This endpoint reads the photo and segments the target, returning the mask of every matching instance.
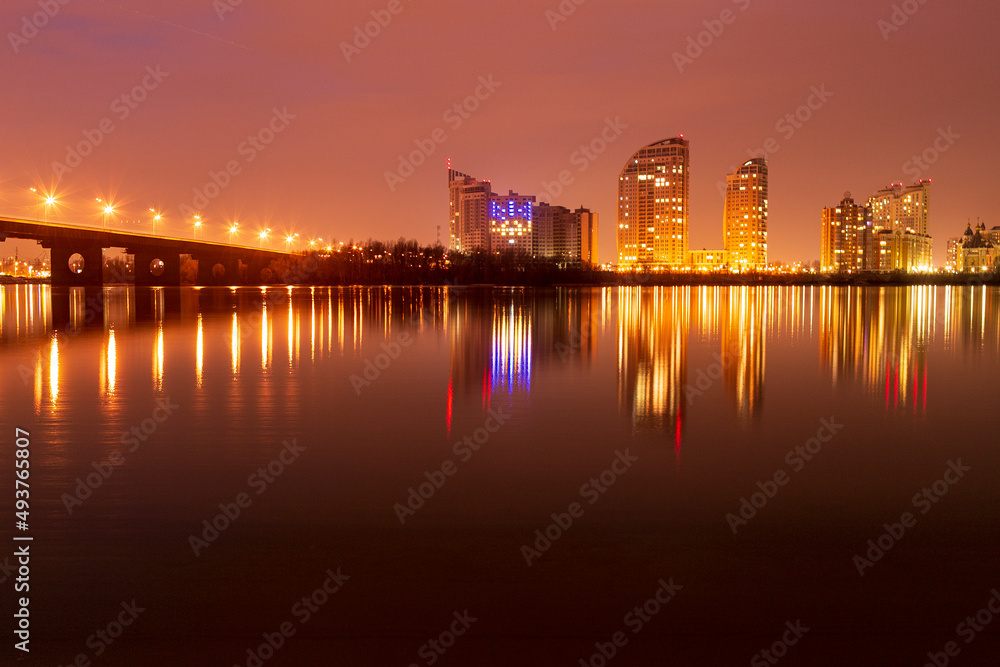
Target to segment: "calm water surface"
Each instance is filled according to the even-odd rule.
[[[1000,380],[1000,291],[992,288],[923,288],[297,289],[65,290],[3,286],[0,311],[0,399],[6,455],[0,461],[3,518],[14,534],[14,428],[31,433],[31,658],[36,664],[70,665],[81,653],[95,665],[605,665],[771,665],[758,653],[766,648],[788,665],[922,665],[953,640],[961,651],[952,664],[988,665],[1000,654],[1000,616],[969,636],[958,624],[983,609],[1000,583],[998,388]],[[142,612],[116,637],[98,638],[133,599]],[[14,613],[13,576],[5,572],[4,618]],[[292,636],[276,642],[282,623]]]

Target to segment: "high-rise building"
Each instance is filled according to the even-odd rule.
[[[850,192],[846,192],[838,207],[822,209],[821,263],[823,272],[853,272],[870,270],[873,253],[872,221],[869,208],[855,203]]]
[[[469,252],[477,250],[490,250],[490,203],[493,198],[490,181],[480,181],[468,175],[452,169],[449,160],[448,169],[450,204],[450,214],[449,227],[450,239],[449,248],[454,251]]]
[[[869,200],[868,204],[871,209],[873,225],[876,231],[887,230],[929,236],[930,180],[922,181],[912,185],[893,184],[876,192]]]
[[[533,255],[541,257],[550,257],[554,255],[554,234],[555,218],[559,209],[566,210],[562,207],[552,206],[546,202],[539,202],[533,208]]]
[[[492,194],[489,203],[489,248],[494,252],[500,252],[504,250],[513,250],[530,254],[534,253],[533,216],[532,210],[535,202],[535,196],[525,196],[509,191],[508,195]]]
[[[599,235],[599,214],[582,207],[574,211],[574,219],[580,230],[580,242],[579,261],[585,264],[597,265],[599,261],[598,247]]]
[[[619,197],[617,242],[619,267],[681,266],[685,264],[689,237],[689,142],[681,136],[665,140],[646,146],[632,156],[620,174],[618,188]]]
[[[869,200],[873,226],[879,240],[872,268],[881,271],[897,271],[912,272],[930,270],[932,263],[932,241],[929,230],[930,180],[922,180],[913,185],[893,184],[875,193]]]
[[[732,174],[727,175],[727,183],[724,218],[724,244],[729,256],[730,266],[734,269],[757,269],[767,266],[768,171],[767,162],[762,158],[755,158],[746,162]]]
[[[957,253],[959,245],[963,243],[964,239],[963,237],[953,237],[948,239],[947,254],[947,261],[946,265],[949,270],[953,271],[957,270]]]
[[[581,230],[578,217],[569,209],[560,206],[555,208],[553,231],[553,252],[551,256],[559,260],[575,263],[580,263],[580,250]]]
[[[536,205],[533,210],[535,230],[534,243],[534,254],[538,256],[551,257],[572,264],[590,263],[595,265],[598,260],[597,248],[598,236],[598,215],[583,207],[573,211],[561,206],[554,206],[543,202]]]

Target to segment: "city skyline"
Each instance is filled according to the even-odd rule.
[[[610,221],[615,209],[614,175],[637,146],[682,133],[699,145],[691,179],[690,248],[717,248],[726,174],[765,151],[772,173],[769,258],[786,262],[820,258],[814,234],[816,213],[846,190],[869,193],[889,182],[934,178],[937,190],[931,236],[948,239],[978,217],[994,225],[992,201],[985,186],[996,129],[981,101],[981,81],[993,79],[998,65],[980,45],[992,43],[979,4],[944,9],[928,3],[893,23],[893,7],[852,1],[835,12],[786,4],[732,3],[733,22],[721,24],[717,9],[689,3],[677,7],[667,23],[651,5],[622,8],[586,3],[565,16],[556,8],[516,2],[500,18],[471,18],[462,32],[448,28],[449,7],[408,5],[373,37],[360,37],[378,9],[359,2],[310,9],[306,15],[250,4],[178,2],[166,7],[63,6],[39,28],[24,27],[40,6],[18,0],[0,12],[13,66],[4,71],[9,94],[38,101],[38,108],[15,104],[6,119],[0,207],[22,216],[32,207],[26,188],[53,186],[79,201],[80,215],[101,218],[84,203],[116,194],[139,214],[152,207],[164,211],[164,231],[182,228],[182,206],[201,210],[216,234],[224,237],[227,218],[274,228],[293,224],[302,237],[412,238],[431,243],[448,209],[433,187],[448,156],[471,173],[489,173],[516,192],[562,193],[552,201],[583,202]],[[607,223],[601,232],[600,257],[615,257],[614,231]],[[513,37],[532,40],[533,48],[515,53],[494,47]],[[586,44],[608,24],[620,26],[596,51]],[[628,43],[652,44],[652,58],[622,48]],[[912,86],[901,65],[920,74],[921,86]],[[588,104],[580,105],[570,91],[588,89]],[[945,264],[946,247],[935,246],[934,264]],[[616,54],[614,68],[604,67],[603,49]],[[51,65],[71,52],[82,54],[57,68]],[[542,57],[553,67],[538,71]]]

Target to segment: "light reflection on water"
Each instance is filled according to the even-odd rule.
[[[927,411],[928,352],[935,344],[947,353],[969,356],[1000,351],[997,289],[984,287],[842,288],[711,287],[571,289],[540,291],[357,288],[205,289],[136,291],[128,288],[72,289],[55,304],[48,286],[8,286],[0,288],[0,340],[9,354],[32,350],[35,413],[59,409],[60,360],[74,337],[101,338],[98,390],[106,406],[116,403],[119,376],[139,374],[139,368],[122,368],[117,355],[121,337],[151,327],[151,385],[154,392],[163,392],[168,350],[194,350],[194,389],[201,390],[208,380],[205,362],[224,347],[233,380],[251,363],[264,375],[278,371],[276,353],[288,371],[335,356],[355,359],[378,350],[378,340],[391,340],[403,329],[447,338],[450,350],[448,391],[479,392],[483,409],[489,409],[493,393],[530,395],[535,375],[568,364],[589,366],[602,354],[617,357],[619,407],[635,427],[672,434],[680,445],[686,408],[719,379],[736,420],[751,425],[765,408],[768,346],[815,345],[819,365],[832,385],[860,384],[888,410]],[[717,348],[707,363],[691,364],[688,348],[693,344]]]

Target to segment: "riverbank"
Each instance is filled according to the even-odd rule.
[[[613,286],[620,285],[681,286],[856,286],[860,287],[883,286],[937,286],[1000,285],[1000,274],[781,274],[634,274],[626,276],[613,274],[601,284]]]

